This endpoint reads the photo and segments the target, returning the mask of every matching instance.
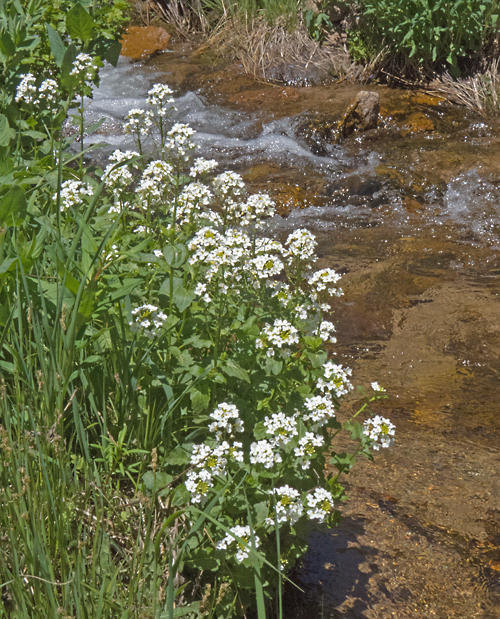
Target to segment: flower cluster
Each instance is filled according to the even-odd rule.
[[[240,433],[244,431],[243,421],[239,417],[239,411],[235,405],[226,403],[221,403],[210,415],[211,418],[216,420],[209,425],[209,432],[216,432],[217,438],[219,441],[222,437],[222,432],[225,432],[231,435],[233,435],[235,431]]]
[[[324,443],[324,437],[320,435],[316,435],[312,432],[306,432],[305,436],[299,440],[299,446],[293,450],[301,465],[302,469],[307,470],[310,466],[311,458],[315,455],[316,447],[321,447]]]
[[[253,464],[263,464],[266,469],[272,468],[274,464],[282,462],[282,458],[281,455],[273,450],[273,444],[265,440],[260,440],[260,441],[252,443],[250,447],[250,462]]]
[[[195,132],[188,124],[176,123],[167,134],[168,138],[166,145],[175,157],[181,160],[187,161],[190,157],[191,151],[195,149],[195,145],[191,139]]]
[[[275,499],[276,519],[279,524],[288,522],[292,525],[296,523],[299,520],[303,513],[303,505],[300,499],[300,493],[295,489],[287,485],[275,489],[270,493]],[[275,520],[273,518],[269,518],[265,521],[271,525],[275,525]]]
[[[299,229],[288,236],[286,244],[289,247],[284,252],[286,256],[290,256],[301,261],[306,261],[314,259],[315,254],[314,254],[317,243],[315,236],[308,229]]]
[[[77,78],[79,83],[87,86],[91,86],[97,75],[97,68],[94,63],[93,59],[89,54],[83,53],[79,53],[73,63],[73,67],[69,75]]]
[[[374,442],[372,446],[373,449],[378,450],[382,447],[386,448],[391,446],[394,441],[395,429],[395,425],[390,422],[389,420],[378,415],[365,421],[364,426],[363,434]]]
[[[134,134],[139,137],[141,136],[147,136],[151,130],[153,123],[153,115],[151,111],[146,111],[140,108],[134,108],[129,111],[126,117],[127,122],[124,125],[124,131],[128,134]]]
[[[148,92],[147,103],[155,108],[156,112],[160,118],[166,118],[176,109],[172,104],[174,103],[173,92],[170,87],[165,84],[161,84],[157,83]]]
[[[298,434],[296,416],[288,417],[282,412],[278,413],[273,413],[270,417],[266,416],[265,418],[264,425],[266,429],[266,433],[272,437],[269,441],[273,447],[281,447],[287,444]]]
[[[130,321],[129,324],[131,330],[136,332],[140,329],[145,336],[152,339],[156,336],[158,336],[164,323],[167,319],[167,317],[157,306],[149,304],[145,304],[138,307],[131,312],[135,319],[135,321]]]
[[[241,562],[249,556],[250,548],[252,547],[250,526],[244,526],[236,525],[230,529],[230,532],[226,534],[223,540],[219,541],[216,547],[220,550],[236,550],[236,558],[238,562]],[[259,546],[260,541],[258,536],[254,535],[254,543],[255,547]]]
[[[137,189],[137,195],[141,198],[143,208],[147,208],[153,205],[161,205],[163,206],[165,191],[173,179],[173,169],[171,165],[162,160],[154,160],[148,164],[143,173]]]
[[[92,196],[94,192],[91,186],[78,180],[69,180],[62,183],[60,192],[61,204],[61,209],[66,210],[75,207],[83,203],[84,196]],[[57,194],[53,194],[53,200],[57,200]]]
[[[311,289],[310,297],[316,300],[321,293],[325,292],[331,296],[342,296],[342,289],[334,287],[332,286],[337,283],[341,277],[332,269],[327,268],[315,272],[308,280],[308,283]]]
[[[257,349],[264,349],[268,357],[273,357],[275,353],[274,346],[279,347],[285,354],[281,356],[288,356],[288,349],[283,349],[284,345],[298,344],[299,340],[298,329],[294,327],[291,323],[286,320],[276,319],[272,326],[266,323],[255,343]]]
[[[15,100],[18,104],[22,102],[29,104],[33,103],[35,97],[37,93],[36,83],[36,79],[34,75],[30,73],[20,76],[22,77],[21,81],[17,87],[16,92]]]
[[[194,178],[196,178],[212,171],[218,166],[218,162],[215,160],[207,160],[203,158],[197,158],[194,162],[190,169],[189,175]]]
[[[352,385],[348,378],[353,371],[349,368],[343,368],[341,364],[336,364],[330,360],[323,367],[323,376],[317,380],[316,386],[322,393],[331,392],[335,397],[339,398],[347,394],[352,389]]]
[[[309,518],[318,520],[322,523],[332,508],[334,503],[331,493],[322,488],[316,488],[313,494],[308,494],[306,500],[307,514]]]
[[[329,420],[335,417],[335,407],[330,395],[329,394],[325,396],[314,396],[305,399],[304,405],[308,412],[304,415],[303,419],[306,421],[311,421],[313,425],[311,426],[315,429],[319,428],[326,424]]]
[[[117,148],[109,158],[110,162],[105,168],[101,178],[107,188],[112,190],[115,199],[119,199],[122,193],[133,181],[133,177],[129,167],[125,164],[134,157],[139,157],[139,153],[128,150],[123,152]]]

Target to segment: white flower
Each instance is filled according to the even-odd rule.
[[[91,86],[93,81],[97,74],[97,68],[94,64],[91,56],[85,53],[79,53],[73,63],[73,67],[69,75],[78,77],[80,83],[83,83],[84,85]]]
[[[250,549],[252,548],[251,535],[251,531],[249,526],[244,526],[236,525],[230,529],[230,532],[225,535],[224,539],[218,542],[216,546],[217,549],[229,550],[236,549],[236,558],[239,563],[249,556]],[[254,534],[254,542],[256,548],[260,542],[259,537]]]
[[[389,420],[378,415],[365,421],[363,425],[364,427],[363,434],[372,440],[375,441],[372,448],[378,451],[380,447],[388,448],[394,443],[395,425],[390,422]]]
[[[266,469],[271,468],[275,462],[279,463],[283,461],[280,454],[273,451],[272,444],[266,440],[261,440],[256,443],[252,443],[250,447],[250,462],[253,464],[263,464]]]
[[[233,172],[227,171],[215,177],[213,183],[214,190],[216,194],[225,197],[229,195],[233,197],[243,195],[245,186],[240,175]]]
[[[278,257],[267,254],[262,254],[250,261],[256,271],[257,277],[262,279],[272,277],[280,274],[284,270],[284,265]]]
[[[288,245],[288,249],[284,251],[284,255],[293,257],[302,260],[308,260],[314,257],[314,251],[317,244],[315,236],[307,229],[299,229],[288,236],[286,244]]]
[[[216,420],[209,425],[209,431],[214,432],[221,430],[231,434],[234,432],[244,432],[243,422],[239,417],[239,411],[235,405],[226,403],[221,403],[210,415],[211,418]]]
[[[139,157],[139,153],[132,151],[127,151],[123,152],[119,150],[115,150],[109,158],[112,163],[108,164],[104,170],[102,177],[103,181],[108,188],[112,189],[115,198],[118,198],[123,191],[127,187],[132,183],[133,177],[128,166],[126,165],[118,165],[121,163],[131,159],[133,157]]]
[[[186,488],[191,494],[191,502],[196,503],[200,503],[207,495],[210,488],[213,487],[213,482],[212,475],[208,469],[200,469],[202,470],[190,471],[187,474],[187,478],[185,484]]]
[[[336,364],[329,360],[323,367],[323,377],[319,378],[316,384],[316,386],[322,393],[331,392],[338,398],[339,398],[346,394],[353,388],[348,378],[352,372],[350,368],[343,368],[342,365]]]
[[[200,175],[210,172],[218,166],[218,162],[215,160],[207,160],[203,158],[197,158],[194,162],[190,169],[189,175],[194,178]]]
[[[336,338],[330,334],[335,331],[335,327],[332,322],[326,321],[322,321],[319,326],[319,336],[324,342],[328,341],[332,343],[336,343]]]
[[[166,145],[168,149],[172,151],[174,155],[178,156],[182,159],[187,160],[191,150],[195,149],[195,146],[191,139],[195,132],[190,126],[186,124],[176,123],[167,134],[168,138]]]
[[[266,324],[261,332],[261,337],[256,340],[256,347],[259,348],[267,349],[267,351],[273,350],[271,344],[281,349],[286,343],[287,345],[299,343],[298,331],[292,324],[285,320],[278,319],[274,321],[273,326]],[[274,351],[272,354],[267,356],[274,356]]]
[[[374,391],[383,392],[386,390],[384,388],[380,386],[378,382],[373,382],[372,381],[371,386]]]
[[[135,318],[135,322],[130,320],[129,324],[132,331],[138,331],[140,328],[144,334],[151,339],[159,334],[164,323],[167,317],[163,312],[158,311],[158,307],[150,304],[145,304],[132,311],[132,314]]]
[[[316,435],[312,432],[306,432],[305,436],[299,440],[299,446],[294,449],[294,453],[302,467],[305,470],[309,468],[311,459],[315,454],[315,447],[321,447],[324,443],[324,438],[320,435]]]
[[[319,293],[326,291],[329,295],[342,296],[343,293],[341,289],[333,286],[335,284],[342,278],[332,269],[326,268],[315,272],[308,280],[308,282],[313,291],[312,297],[316,298]]]
[[[266,415],[264,425],[266,428],[266,433],[272,436],[270,440],[271,445],[280,447],[290,442],[294,436],[298,435],[297,428],[297,424],[295,416],[291,417],[287,417],[282,411],[278,413],[273,413],[270,418]]]
[[[315,428],[319,428],[327,423],[329,419],[335,417],[335,407],[330,395],[324,396],[315,396],[306,398],[304,405],[308,412],[303,418],[306,421],[312,421]]]
[[[147,103],[156,108],[156,112],[161,118],[165,118],[171,114],[176,109],[172,104],[174,103],[173,92],[167,84],[161,84],[157,83],[148,92]]]
[[[275,496],[276,504],[276,513],[278,523],[288,522],[292,525],[297,522],[302,515],[303,511],[303,506],[300,500],[300,493],[295,489],[287,485],[275,489],[269,493]],[[268,524],[275,524],[274,518],[265,519]]]
[[[89,185],[77,180],[69,180],[62,183],[60,192],[61,204],[61,208],[64,210],[77,206],[83,203],[83,196],[93,196],[93,190]],[[57,194],[53,194],[53,199],[57,200]]]
[[[318,520],[322,523],[325,518],[333,507],[333,498],[330,492],[321,488],[317,488],[312,495],[308,493],[306,500],[307,513],[309,518]]]
[[[59,85],[54,79],[46,79],[41,84],[38,90],[38,98],[34,102],[35,105],[40,105],[45,104],[47,108],[55,114],[58,110],[59,92]]]
[[[34,75],[30,73],[21,75],[22,79],[18,86],[16,90],[16,94],[15,101],[18,103],[22,102],[29,103],[33,103],[34,97],[37,93],[37,89],[35,85],[36,79]]]
[[[153,116],[152,112],[138,108],[134,108],[129,111],[126,117],[127,122],[124,125],[124,131],[128,134],[133,134],[146,136],[149,132],[153,124],[152,120]]]

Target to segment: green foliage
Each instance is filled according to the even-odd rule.
[[[458,76],[461,61],[477,54],[486,47],[496,34],[498,24],[499,4],[497,0],[486,2],[479,0],[362,0],[362,16],[359,27],[367,48],[373,46],[377,53],[385,49],[392,65],[414,72],[448,69],[454,74]]]
[[[350,385],[347,372],[327,357],[323,343],[330,339],[334,325],[322,319],[327,295],[337,293],[335,273],[311,274],[315,241],[308,231],[296,231],[284,246],[263,236],[261,220],[275,212],[268,196],[247,196],[240,176],[226,172],[212,179],[214,163],[193,159],[192,130],[180,124],[167,133],[171,90],[159,84],[150,91],[151,115],[130,116],[126,127],[140,142],[155,124],[156,160],[117,151],[105,169],[91,173],[82,166],[84,150],[74,156],[67,150],[74,138],[62,138],[61,127],[78,94],[89,94],[102,58],[117,51],[101,33],[96,14],[77,4],[65,14],[64,34],[52,24],[43,24],[58,79],[54,84],[35,73],[22,74],[22,62],[34,71],[33,53],[42,40],[30,34],[36,3],[26,12],[16,1],[2,49],[4,114],[0,114],[0,485],[0,580],[2,587],[0,618],[39,619],[64,615],[80,619],[171,619],[185,615],[230,617],[256,606],[261,618],[286,575],[306,549],[307,517],[336,523],[343,492],[338,476],[349,470],[358,454],[370,457],[374,443],[354,417],[346,428],[359,446],[352,454],[336,454],[333,441],[343,427],[334,414]],[[270,420],[282,415],[292,430],[270,430]],[[82,96],[76,118],[82,138],[84,113]],[[324,477],[328,453],[334,469]],[[19,51],[9,45],[16,31]]]
[[[318,11],[316,12],[311,9],[306,10],[304,15],[305,23],[307,29],[310,37],[315,40],[321,42],[329,32],[331,32],[333,28],[333,24],[327,14],[321,11],[321,7],[322,1],[317,3]],[[325,5],[329,4],[326,0]]]

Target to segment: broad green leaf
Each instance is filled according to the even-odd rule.
[[[79,39],[83,41],[87,41],[91,39],[94,30],[96,25],[93,19],[80,3],[78,3],[66,14],[66,28],[69,34],[72,39]]]
[[[15,132],[10,128],[8,120],[6,116],[0,113],[0,147],[8,146],[12,138],[15,137]]]
[[[97,55],[103,60],[105,60],[116,67],[119,57],[121,51],[122,45],[119,41],[111,39],[107,39],[101,36],[91,42],[89,50],[93,55]]]
[[[182,266],[187,258],[189,252],[187,248],[184,244],[179,243],[174,245],[166,245],[163,250],[163,254],[168,265],[175,268]]]
[[[7,194],[0,199],[0,225],[6,225],[10,226],[14,224],[19,225],[25,219],[27,211],[27,202],[23,190],[18,186],[13,186]]]
[[[59,34],[51,25],[47,23],[46,27],[49,40],[51,52],[58,67],[61,68],[66,50],[66,48]]]
[[[157,491],[169,485],[173,478],[172,476],[164,472],[157,472],[149,471],[144,474],[142,478],[143,482],[147,489],[151,491],[155,488]]]
[[[186,290],[183,286],[179,286],[174,292],[173,297],[173,301],[178,308],[181,313],[188,307],[189,307],[194,300],[195,296],[193,292]]]
[[[247,382],[250,383],[250,378],[248,373],[245,369],[240,366],[233,360],[229,358],[225,363],[221,364],[221,369],[229,376],[233,377],[238,378]]]
[[[67,90],[71,90],[75,81],[75,77],[70,75],[71,72],[78,53],[77,47],[73,43],[68,46],[65,52],[62,62],[61,67],[61,83]]]
[[[200,413],[208,408],[210,401],[210,393],[203,393],[197,389],[193,389],[190,394],[191,401],[194,414],[195,413]]]

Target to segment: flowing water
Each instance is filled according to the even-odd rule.
[[[99,137],[115,147],[134,147],[121,131],[123,116],[130,108],[143,106],[148,88],[158,80],[169,84],[176,93],[176,122],[188,122],[196,129],[200,155],[220,160],[221,169],[239,170],[252,190],[267,191],[278,201],[280,215],[270,224],[278,237],[298,227],[308,227],[319,236],[319,267],[333,267],[343,274],[344,296],[336,301],[332,316],[338,327],[337,357],[353,368],[354,383],[366,386],[376,380],[387,389],[388,399],[375,409],[397,425],[397,441],[392,449],[376,454],[375,463],[360,462],[348,479],[348,499],[342,508],[344,522],[332,531],[316,527],[310,532],[310,549],[293,576],[305,593],[289,588],[286,613],[290,617],[409,618],[500,618],[500,385],[500,121],[494,117],[483,118],[418,91],[396,91],[380,86],[367,87],[381,94],[381,127],[336,145],[331,130],[361,86],[354,84],[331,84],[301,88],[266,85],[239,73],[237,67],[215,70],[179,47],[144,64],[120,63],[117,69],[106,68],[88,114],[93,118],[107,118]],[[346,400],[341,418],[358,409],[359,395]]]

